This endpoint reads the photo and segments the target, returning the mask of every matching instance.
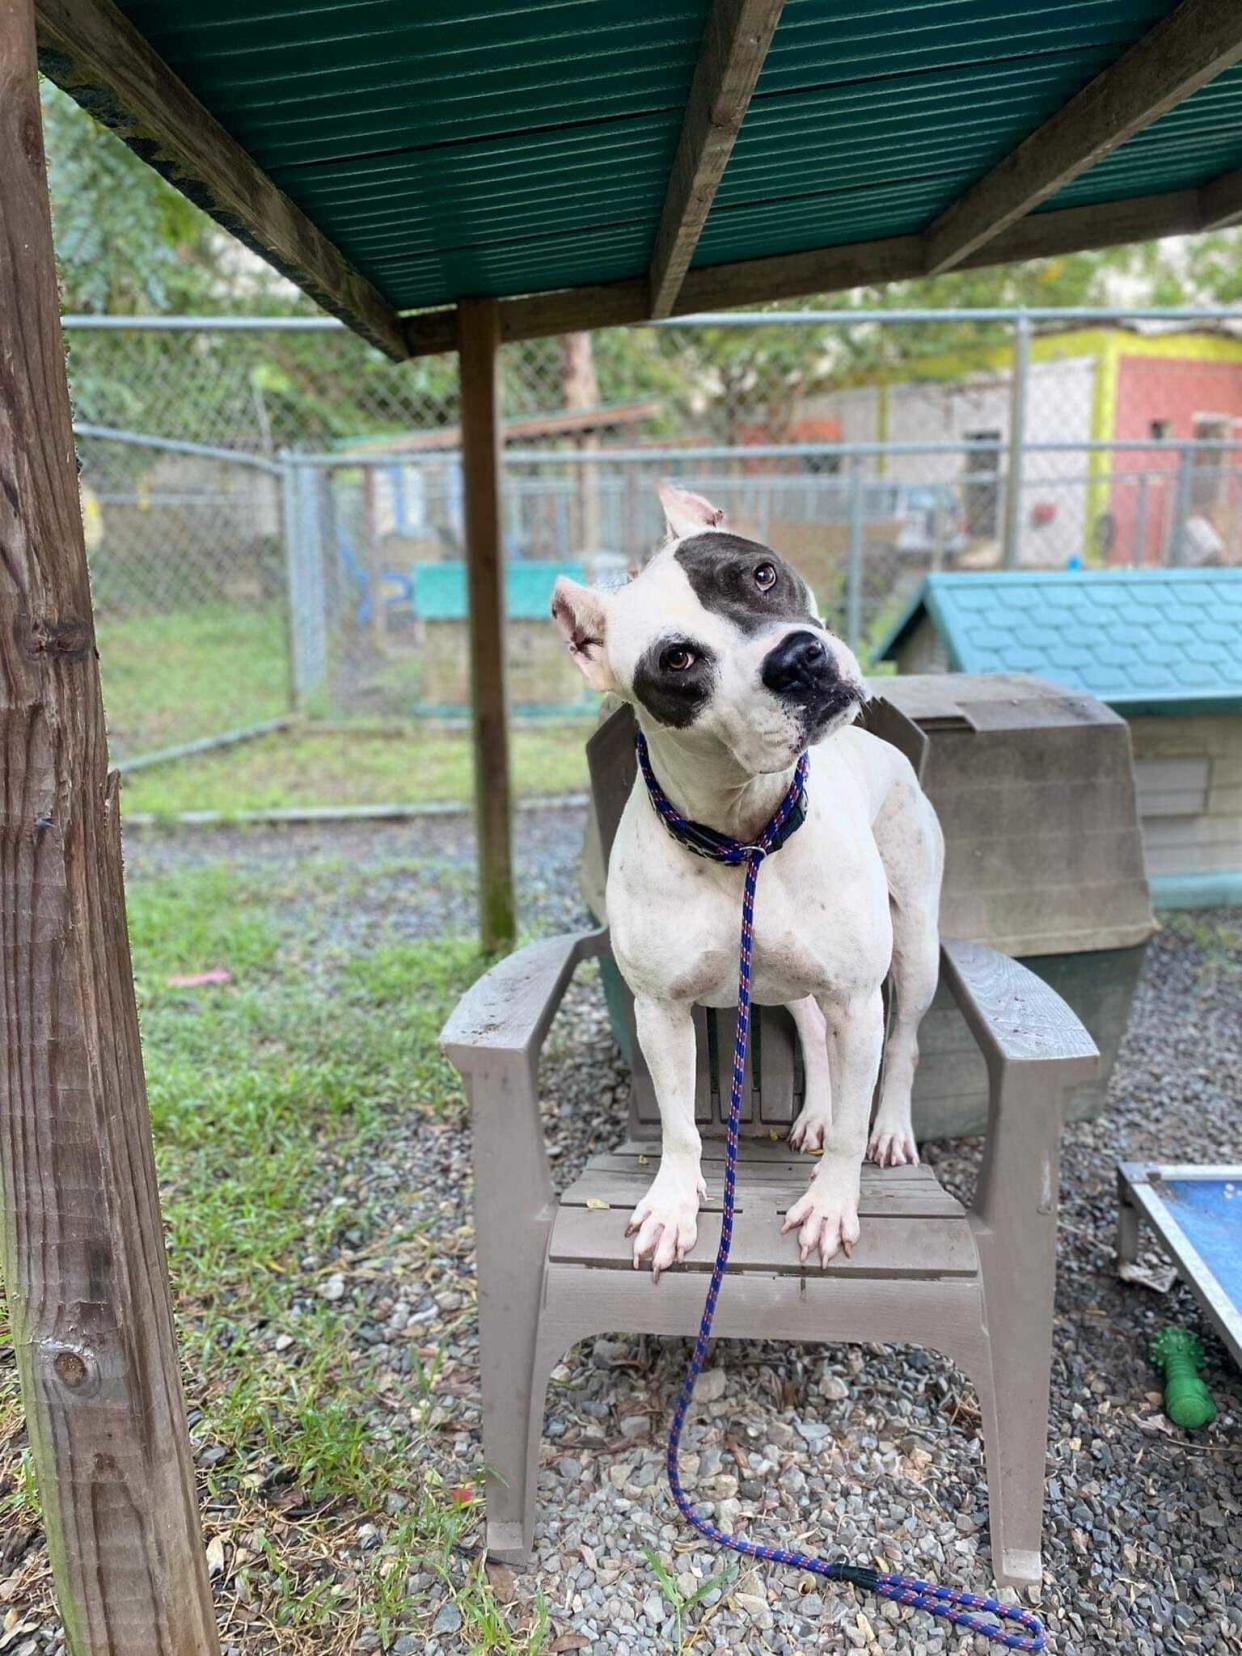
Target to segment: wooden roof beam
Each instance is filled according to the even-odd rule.
[[[340,250],[299,210],[189,90],[110,0],[35,0],[40,68],[98,119],[118,132],[150,165],[323,306],[396,360],[408,355],[404,326],[397,312],[366,279],[352,269]]]
[[[959,265],[1136,134],[1145,129],[1242,58],[1242,4],[1237,0],[1185,0],[1015,149],[930,225],[925,235],[925,274],[936,274]]]
[[[1199,190],[1201,223],[1200,228],[1205,231],[1222,229],[1242,222],[1242,168],[1219,175]]]
[[[668,183],[649,273],[651,317],[660,318],[671,314],[738,134],[783,9],[784,0],[713,0]]]
[[[961,261],[968,269],[1035,259],[1197,232],[1218,226],[1209,213],[1228,209],[1242,218],[1242,172],[1229,172],[1200,189],[1175,190],[1106,204],[1036,214],[1015,224]],[[913,278],[923,275],[924,242],[917,234],[695,269],[687,275],[673,308],[676,316],[843,291],[867,285]],[[633,279],[500,300],[501,342],[507,343],[565,332],[642,323],[651,319],[647,281]],[[442,308],[406,318],[407,340],[412,356],[456,349],[456,312]]]

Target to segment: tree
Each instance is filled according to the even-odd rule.
[[[46,80],[41,87],[49,179],[63,307],[69,311],[116,314],[217,308],[228,296],[227,240],[211,220],[131,153],[122,142]]]

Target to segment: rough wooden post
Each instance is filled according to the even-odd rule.
[[[505,687],[504,566],[501,526],[501,438],[499,414],[499,314],[495,300],[460,300],[458,308],[462,452],[469,605],[469,638],[481,940],[487,951],[511,948],[516,934],[511,841],[511,803]]]
[[[3,1265],[25,1407],[60,1606],[73,1656],[209,1656],[218,1651],[181,1396],[124,913],[116,778],[109,776],[60,326],[42,143],[31,0],[0,0],[0,650],[0,1122]]]

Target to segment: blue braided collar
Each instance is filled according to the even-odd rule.
[[[639,765],[653,806],[673,838],[689,850],[710,860],[738,865],[756,853],[767,855],[779,849],[805,821],[807,806],[805,787],[810,758],[805,751],[799,758],[790,787],[777,811],[758,837],[749,844],[686,818],[673,806],[654,775],[645,738],[641,732],[636,732],[636,747]]]

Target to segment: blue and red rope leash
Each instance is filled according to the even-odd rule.
[[[897,1603],[916,1607],[1006,1648],[1034,1654],[1045,1649],[1045,1633],[1037,1616],[1022,1607],[1004,1605],[994,1599],[928,1583],[916,1578],[823,1559],[794,1550],[769,1547],[724,1533],[698,1512],[682,1487],[679,1466],[680,1440],[696,1382],[707,1358],[716,1308],[731,1249],[740,1117],[749,1034],[754,901],[759,871],[764,859],[783,844],[804,820],[808,756],[803,753],[784,801],[756,841],[747,844],[690,821],[674,808],[654,776],[645,740],[637,734],[638,761],[653,805],[674,837],[701,856],[746,868],[743,890],[736,1033],[726,1143],[723,1206],[719,1247],[710,1277],[698,1335],[673,1410],[667,1446],[667,1473],[674,1500],[684,1519],[713,1543],[748,1557],[801,1569],[829,1580],[849,1582]]]

